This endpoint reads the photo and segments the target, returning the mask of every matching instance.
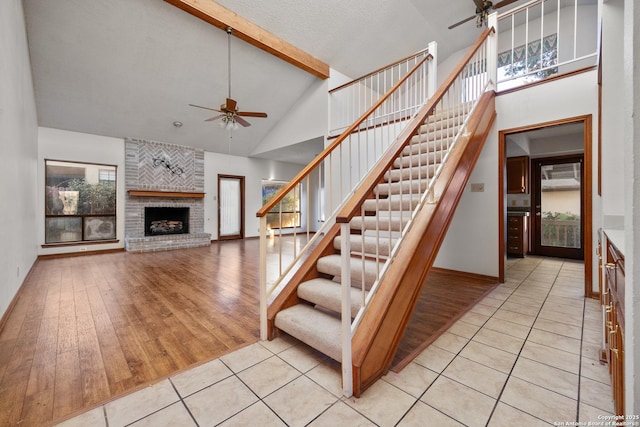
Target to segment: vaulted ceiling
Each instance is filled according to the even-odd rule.
[[[190,103],[218,108],[228,94],[227,33],[161,0],[23,0],[25,11],[39,125],[106,136],[143,138],[202,148],[208,151],[249,156],[276,124],[283,119],[307,89],[318,82],[318,78],[235,37],[231,38],[231,93],[242,111],[266,111],[269,118],[248,118],[252,126],[234,131],[230,141],[228,132],[205,120],[215,113],[190,107]],[[218,0],[219,4],[320,60],[347,76],[356,77],[422,49],[432,40],[437,41],[440,60],[472,43],[480,32],[473,21],[449,31],[447,26],[473,14],[476,8],[472,0],[322,0]],[[183,127],[174,127],[173,121],[183,122]]]

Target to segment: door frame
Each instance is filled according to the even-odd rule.
[[[236,175],[218,174],[217,190],[218,192],[218,210],[217,208],[218,216],[218,240],[227,240],[244,239],[245,229],[245,177]],[[238,235],[221,236],[221,211],[220,188],[220,183],[221,179],[236,179],[240,181],[240,231]]]
[[[584,153],[571,155],[563,155],[548,157],[531,159],[531,189],[532,211],[531,213],[532,223],[530,227],[531,233],[531,243],[530,250],[534,255],[549,256],[555,256],[572,259],[584,259],[585,248],[584,235],[585,227],[584,218],[585,214],[584,191],[584,177],[585,173],[584,169]],[[548,247],[542,246],[541,238],[541,217],[537,216],[538,212],[533,212],[541,201],[540,172],[539,167],[543,163],[564,163],[581,163],[580,184],[581,188],[580,197],[580,226],[581,246],[579,250],[574,248],[552,247]]]
[[[593,197],[592,192],[593,182],[592,119],[593,115],[589,114],[519,127],[501,130],[498,133],[498,146],[499,150],[498,169],[499,241],[499,282],[505,282],[505,266],[506,252],[505,248],[506,220],[506,135],[536,130],[547,127],[566,124],[583,123],[584,184],[583,188],[584,212],[584,268],[585,296],[590,298],[594,297],[592,268],[593,262],[593,232],[592,209]]]

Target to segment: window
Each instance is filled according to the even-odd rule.
[[[275,206],[267,215],[267,227],[271,229],[289,228],[300,227],[300,202],[301,188],[299,184],[283,198],[280,203]],[[287,184],[287,182],[279,181],[272,181],[264,180],[262,183],[262,201],[264,206],[277,192]]]
[[[545,37],[541,40],[535,40],[524,45],[499,53],[497,62],[498,72],[498,81],[501,82],[508,80],[514,80],[507,86],[501,88],[503,89],[543,79],[558,73],[558,56],[557,34],[552,34]]]
[[[115,240],[116,234],[116,166],[66,162],[66,161],[45,160],[45,178],[46,182],[45,197],[45,244],[53,244],[107,240]]]
[[[111,183],[115,184],[116,178],[116,173],[115,169],[105,169],[101,168],[100,170],[99,168],[99,183],[106,184]]]

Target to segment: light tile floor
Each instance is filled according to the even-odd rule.
[[[599,301],[583,298],[583,263],[545,258],[529,257],[507,261],[507,280],[476,305],[400,373],[391,372],[367,390],[361,398],[342,398],[339,365],[291,338],[282,337],[270,342],[259,342],[120,398],[65,422],[60,426],[287,426],[550,426],[555,422],[598,421],[598,416],[613,413],[608,366],[599,364],[598,355],[602,334]]]

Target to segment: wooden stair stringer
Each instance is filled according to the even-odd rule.
[[[433,204],[426,203],[414,219],[411,230],[405,237],[396,255],[362,319],[352,339],[353,394],[359,397],[364,390],[388,371],[415,306],[428,273],[433,264],[459,201],[496,116],[495,107],[495,92],[486,92],[469,120],[466,133],[459,140],[435,185],[436,193],[441,197]]]

